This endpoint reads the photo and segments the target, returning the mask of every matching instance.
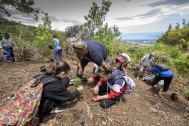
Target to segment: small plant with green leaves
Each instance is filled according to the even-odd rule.
[[[75,89],[76,88],[80,86],[82,82],[82,79],[78,78],[76,78],[74,84]]]
[[[189,89],[187,89],[183,92],[184,96],[186,96],[188,99],[189,97]]]

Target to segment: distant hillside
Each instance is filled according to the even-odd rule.
[[[125,34],[120,34],[122,35],[118,36],[122,38],[122,40],[154,40],[159,38],[157,37],[162,35],[162,33],[160,32],[154,32],[150,33],[139,33]]]
[[[146,44],[155,45],[156,44],[156,40],[155,39],[147,40],[131,40],[128,39],[124,40],[121,41],[125,42],[133,43],[142,44]]]

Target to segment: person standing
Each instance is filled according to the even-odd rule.
[[[143,77],[144,73],[148,70],[149,66],[151,70],[153,63],[155,55],[154,53],[150,53],[152,54],[147,54],[143,56],[140,62],[139,73],[137,79],[140,79],[138,78]]]
[[[2,46],[5,51],[9,52],[12,58],[11,61],[14,62],[15,62],[15,60],[13,50],[14,43],[13,42],[10,38],[10,35],[6,33],[5,34],[5,35],[2,41]]]
[[[61,62],[62,60],[63,62],[62,55],[62,50],[59,44],[59,40],[57,39],[57,35],[55,35],[57,34],[53,35],[54,49],[54,57],[57,63],[59,64],[59,60],[57,56],[58,54]]]
[[[104,63],[108,61],[108,51],[105,45],[102,44],[95,41],[78,41],[73,45],[74,51],[76,54],[76,59],[78,64],[76,76],[78,78],[82,78],[83,73],[85,66],[89,63],[87,62],[92,62],[98,65],[98,67],[105,66],[106,64]],[[98,76],[98,72],[93,75],[93,76],[88,79],[88,83],[90,83],[94,82],[94,79]]]

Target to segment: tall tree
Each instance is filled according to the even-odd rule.
[[[17,10],[23,13],[32,14],[33,14],[35,20],[36,19],[37,21],[38,17],[38,14],[40,10],[39,8],[36,8],[32,6],[35,4],[34,0],[0,0],[0,16],[2,16],[2,14],[5,14],[10,17],[11,15],[8,10],[7,8],[10,6],[15,8]]]
[[[91,7],[89,11],[89,14],[85,16],[84,17],[87,22],[84,24],[91,30],[92,36],[93,36],[96,30],[97,32],[103,24],[103,23],[105,20],[106,14],[107,14],[112,3],[113,2],[111,2],[108,0],[102,0],[102,6],[100,7],[94,2],[93,2]]]

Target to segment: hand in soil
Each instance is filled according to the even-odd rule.
[[[95,80],[91,77],[89,78],[87,83],[93,83],[94,81]]]

